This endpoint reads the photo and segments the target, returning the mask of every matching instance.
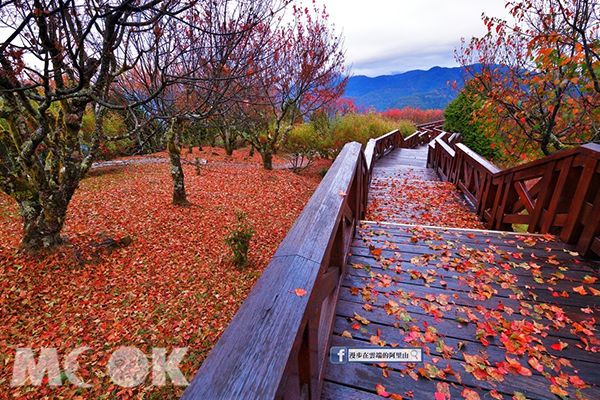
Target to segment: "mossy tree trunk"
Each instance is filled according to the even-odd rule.
[[[73,102],[64,105],[56,115],[44,112],[38,115],[36,132],[31,134],[25,111],[21,110],[21,105],[6,95],[4,111],[12,111],[12,116],[6,119],[9,129],[0,131],[0,140],[7,152],[3,160],[0,160],[0,189],[14,199],[19,206],[23,227],[21,247],[30,253],[55,247],[63,243],[60,234],[62,230],[69,203],[79,184],[91,166],[92,154],[82,154],[78,138],[86,106],[85,102]],[[93,143],[89,153],[96,152],[98,145],[97,138]],[[102,124],[103,112],[97,116],[97,124]],[[40,143],[36,143],[39,136]]]
[[[262,160],[263,164],[263,168],[266,170],[271,170],[274,168],[272,167],[273,153],[269,150],[263,150],[261,153]]]
[[[182,148],[180,135],[183,123],[180,119],[174,118],[167,132],[167,147],[170,158],[170,172],[173,183],[173,205],[185,206],[189,205],[186,194],[184,178],[184,173],[181,162],[181,150]]]

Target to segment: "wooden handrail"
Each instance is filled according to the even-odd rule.
[[[368,142],[363,153],[360,143],[354,142],[346,144],[277,250],[273,258],[184,393],[181,399],[316,399],[320,397],[329,346],[340,284],[357,221],[365,216],[368,188],[374,163],[395,148],[417,146],[418,142],[411,140],[408,144],[397,129]],[[307,292],[302,296],[295,295],[296,288]]]
[[[403,137],[397,129],[380,137],[369,141],[363,154],[360,144],[355,142],[345,145],[343,149],[276,252],[272,260],[183,395],[182,399],[281,399],[284,393],[286,399],[318,398],[321,390],[328,346],[332,330],[340,281],[357,221],[365,215],[368,186],[374,162],[395,148],[404,146]],[[307,293],[301,297],[294,294],[297,287]]]
[[[281,399],[285,393],[285,399],[319,398],[322,383],[327,351],[333,325],[338,289],[356,224],[365,214],[368,172],[360,143],[352,142],[345,146],[279,247],[273,258],[184,393],[181,399]],[[295,295],[296,289],[306,290],[306,294],[302,296]]]
[[[564,242],[575,244],[578,252],[584,256],[600,256],[600,144],[589,144],[565,150],[544,158],[504,170],[500,169],[463,144],[456,142],[454,154],[448,150],[452,147],[445,143],[445,135],[438,135],[429,146],[428,165],[438,171],[442,178],[454,183],[474,205],[479,216],[489,229],[504,230],[512,230],[512,224],[524,224],[531,233],[550,233],[558,235]]]
[[[374,162],[395,148],[413,146],[416,142],[406,143],[398,129],[369,141],[363,153],[360,143],[354,142],[346,144],[332,166],[277,250],[273,258],[184,393],[181,399],[319,399],[321,391],[340,284],[357,221],[365,216],[368,188]],[[307,292],[302,296],[295,295],[296,288]]]
[[[404,139],[401,133],[396,129],[386,134],[374,139],[370,139],[365,149],[365,157],[369,173],[371,173],[374,162],[387,154],[395,148],[403,147]]]

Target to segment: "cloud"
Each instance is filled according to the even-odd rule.
[[[399,49],[394,49],[390,51],[383,51],[371,57],[363,57],[355,61],[352,65],[351,70],[353,75],[362,75],[373,76],[405,72],[410,70],[419,69],[427,70],[435,66],[449,67],[458,66],[454,59],[454,49],[461,43],[457,42],[450,43],[433,45],[425,47],[413,46],[409,48]]]
[[[317,0],[321,4],[325,4],[330,15],[330,21],[338,32],[344,32],[347,64],[352,66],[352,73],[356,75],[363,74],[369,76],[402,72],[414,69],[428,69],[434,66],[455,66],[454,57],[454,49],[459,46],[461,37],[468,37],[485,35],[485,27],[481,20],[481,13],[502,17],[507,16],[503,0],[422,0],[418,1],[400,0]]]

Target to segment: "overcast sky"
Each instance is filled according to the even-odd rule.
[[[486,29],[481,19],[483,11],[488,15],[506,18],[505,0],[316,0],[319,5],[325,4],[330,15],[330,22],[334,24],[337,32],[342,32],[345,38],[346,58],[352,74],[372,76],[387,75],[417,69],[429,69],[435,66],[453,67],[457,65],[454,59],[454,49],[459,46],[461,37],[469,38],[485,35]]]

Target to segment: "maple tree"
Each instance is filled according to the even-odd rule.
[[[273,51],[268,58],[253,62],[255,72],[250,77],[247,107],[247,115],[253,126],[245,132],[245,137],[262,156],[264,169],[272,169],[272,157],[297,122],[302,122],[303,118],[333,102],[343,94],[348,78],[343,76],[344,70],[344,55],[341,38],[330,29],[326,9],[320,10],[315,6],[311,9],[294,6],[291,23],[270,31]]]
[[[60,233],[64,223],[69,203],[82,178],[87,174],[98,151],[100,142],[104,137],[103,122],[108,110],[139,106],[150,99],[146,98],[127,104],[114,104],[111,89],[124,74],[138,63],[143,54],[166,60],[166,53],[176,57],[177,53],[157,32],[157,27],[184,11],[189,5],[174,1],[124,1],[82,3],[74,1],[37,0],[30,2],[7,2],[0,10],[2,28],[8,28],[8,35],[0,46],[0,91],[1,95],[0,114],[1,121],[0,140],[4,149],[0,164],[0,187],[19,204],[23,225],[22,247],[29,250],[52,247],[62,243]],[[95,124],[90,147],[82,147],[81,130],[83,115],[90,106],[94,110]],[[163,81],[153,94],[159,93],[168,84]]]
[[[464,39],[461,48],[456,50],[456,60],[468,69],[472,78],[467,84],[466,94],[482,104],[479,115],[484,121],[498,121],[509,152],[518,147],[538,147],[546,156],[567,146],[599,140],[600,116],[598,109],[599,93],[595,69],[600,65],[596,53],[599,43],[598,31],[599,23],[597,11],[598,5],[595,1],[529,0],[525,1],[508,1],[506,5],[514,21],[510,23],[498,18],[483,16],[489,33],[480,38],[473,38],[468,44]]]

